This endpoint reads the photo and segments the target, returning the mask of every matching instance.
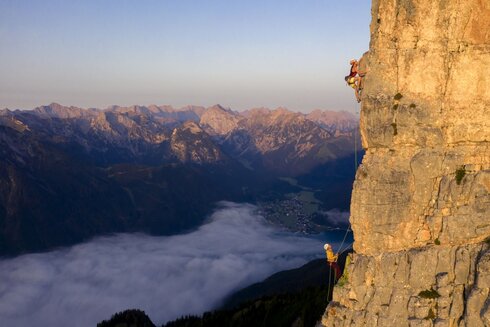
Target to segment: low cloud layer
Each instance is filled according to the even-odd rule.
[[[224,297],[235,290],[262,279],[277,271],[300,266],[311,258],[323,255],[322,241],[281,232],[265,224],[262,217],[255,215],[255,206],[239,204],[225,203],[211,217],[210,222],[188,234],[165,237],[154,237],[138,234],[127,234],[98,238],[86,243],[61,250],[39,254],[31,254],[0,261],[0,320],[4,326],[92,326],[116,312],[130,308],[144,309],[155,323],[159,324],[186,314],[197,314],[216,307]]]

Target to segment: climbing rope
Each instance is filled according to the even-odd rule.
[[[354,131],[354,149],[355,147],[354,156],[354,161],[355,159],[354,168],[354,173],[356,172],[358,163],[357,154],[357,128],[355,128]],[[357,115],[357,112],[356,113]]]
[[[350,223],[345,232],[341,244],[337,251],[336,256],[336,261],[338,260],[339,256],[345,252],[350,249],[354,242],[351,242],[343,249],[344,244],[347,238],[347,235],[352,231]],[[354,174],[357,172],[358,162],[357,154],[358,150],[357,142],[358,132],[358,128],[354,128]],[[328,280],[328,284],[327,303],[333,297],[332,286],[332,276],[333,268],[329,263]],[[356,107],[356,116],[359,114]]]
[[[349,250],[353,244],[355,242],[350,242],[343,251],[342,251],[338,254],[340,255]]]
[[[356,173],[358,165],[358,161],[357,154],[358,150],[357,146],[358,128],[355,128],[354,131],[354,162],[354,174]],[[348,227],[345,231],[343,239],[339,248],[336,254],[337,256],[342,253],[341,251],[347,236],[350,231],[352,231],[351,228],[350,223]],[[359,115],[359,111],[357,111],[357,106],[356,108],[356,116]],[[344,250],[344,251],[348,249],[348,247]],[[353,243],[354,242],[350,243],[353,244]]]
[[[332,297],[333,299],[333,293],[331,296],[331,282],[332,268],[329,264],[328,269],[328,287],[327,298],[327,302],[329,302]]]
[[[336,255],[338,256],[341,252],[343,245],[349,232],[350,230],[351,232],[350,224],[348,228],[347,228],[340,246],[338,250]]]

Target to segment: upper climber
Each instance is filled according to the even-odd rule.
[[[359,64],[357,60],[353,59],[350,62],[351,67],[349,75],[345,77],[345,81],[347,82],[348,86],[352,87],[355,91],[355,95],[358,102],[362,101],[361,100],[359,92],[360,77],[358,75],[358,66]]]
[[[345,80],[349,86],[353,88],[355,91],[356,100],[359,102],[361,101],[361,93],[363,89],[363,80],[368,71],[367,67],[366,58],[368,52],[365,52],[359,61],[354,59],[353,58],[350,62],[351,67],[349,75],[345,77]]]

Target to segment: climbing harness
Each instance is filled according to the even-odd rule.
[[[347,85],[354,89],[356,89],[357,85],[356,87],[355,78],[353,77],[347,77],[346,79]]]

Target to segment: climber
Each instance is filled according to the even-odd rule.
[[[331,269],[333,269],[335,273],[335,277],[337,281],[340,277],[341,277],[342,273],[340,268],[337,262],[338,256],[339,255],[334,254],[332,247],[328,244],[324,244],[324,249],[326,252],[327,262]]]
[[[361,100],[359,93],[359,85],[361,81],[359,80],[362,79],[358,76],[358,66],[359,64],[357,60],[353,59],[350,62],[351,67],[349,75],[345,77],[345,81],[346,81],[348,86],[352,87],[355,91],[355,95],[358,102],[362,101]]]

